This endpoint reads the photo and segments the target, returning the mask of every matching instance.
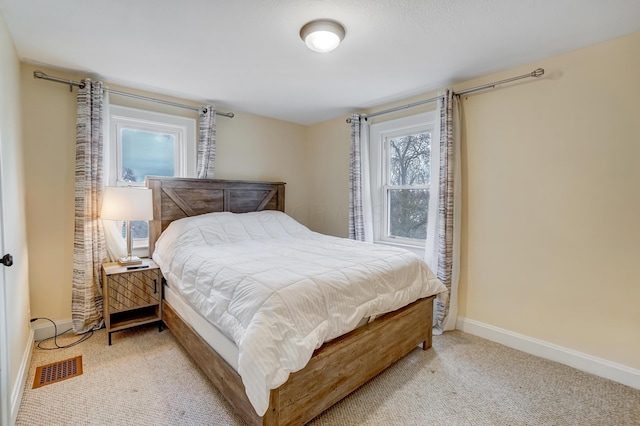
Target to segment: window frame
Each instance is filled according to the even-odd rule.
[[[122,156],[120,130],[126,128],[154,133],[172,134],[175,138],[174,177],[195,177],[196,167],[196,120],[192,118],[173,115],[115,105],[109,105],[109,139],[107,155],[108,160],[107,175],[106,183],[110,186],[144,186],[144,182],[127,182],[120,179]]]
[[[390,152],[389,141],[394,138],[426,132],[431,132],[430,181],[434,178],[433,169],[434,149],[433,145],[436,127],[436,111],[432,111],[414,115],[372,124],[370,131],[370,145],[371,191],[373,218],[374,242],[379,243],[404,246],[410,248],[420,248],[425,247],[426,239],[416,239],[394,236],[390,235],[390,205],[389,198],[391,190],[408,189],[422,189],[431,190],[431,182],[418,185],[389,185],[390,167]]]
[[[105,138],[105,176],[104,183],[109,186],[144,186],[146,182],[129,182],[121,180],[122,149],[120,131],[124,128],[156,133],[170,134],[174,136],[174,177],[196,177],[197,142],[196,137],[196,120],[192,118],[162,113],[117,105],[109,105],[108,124],[108,134]],[[142,257],[148,256],[148,238],[132,238],[132,254]]]

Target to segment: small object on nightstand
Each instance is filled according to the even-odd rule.
[[[127,270],[131,270],[142,269],[149,268],[149,265],[138,265],[134,266],[127,266],[126,268]]]
[[[108,335],[108,344],[111,345],[111,337],[112,333],[140,325],[159,322],[159,330],[162,331],[162,296],[161,273],[158,265],[150,259],[144,259],[142,265],[128,266],[121,265],[117,262],[102,264],[103,284],[104,317]]]

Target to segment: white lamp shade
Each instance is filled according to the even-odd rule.
[[[152,190],[145,188],[123,187],[105,187],[103,194],[101,217],[102,219],[113,220],[127,220],[131,221],[146,220],[153,220]]]
[[[307,46],[307,47],[316,52],[323,53],[333,50],[340,44],[345,35],[344,27],[336,21],[323,19],[309,22],[303,26],[300,32],[300,36]]]

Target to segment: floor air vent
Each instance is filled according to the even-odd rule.
[[[37,367],[34,380],[33,389],[74,377],[82,374],[82,356],[78,356],[76,357]]]

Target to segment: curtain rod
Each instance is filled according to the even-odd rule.
[[[199,111],[201,107],[197,107],[159,99],[111,89],[105,87],[106,90],[113,94],[151,102],[187,109],[197,111]],[[48,75],[40,71],[33,71],[34,78],[46,80],[69,85],[71,91],[73,87],[84,87],[83,83],[51,76]],[[228,112],[230,113],[220,112],[216,111],[216,115],[232,118],[234,117],[234,113]]]
[[[530,73],[510,78],[463,90],[459,92],[455,92],[456,95],[463,95],[487,89],[493,88],[497,85],[526,78],[534,77],[538,78],[544,75],[544,68],[538,68]],[[360,114],[360,117],[365,119],[398,111],[411,108],[429,103],[434,102],[442,98],[442,95],[408,104],[369,114]],[[346,122],[351,124],[351,118],[347,118]]]

